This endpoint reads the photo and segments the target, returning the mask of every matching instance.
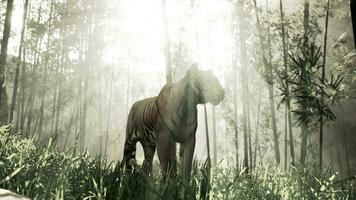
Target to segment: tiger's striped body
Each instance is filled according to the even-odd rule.
[[[195,144],[195,137],[197,126],[197,105],[209,102],[217,105],[224,97],[224,91],[215,77],[210,73],[201,71],[194,67],[192,67],[184,78],[178,82],[173,84],[168,84],[164,86],[158,96],[138,101],[132,107],[129,114],[126,131],[126,138],[124,152],[124,162],[128,166],[129,161],[135,158],[136,144],[138,141],[142,144],[145,156],[143,167],[151,172],[153,157],[156,147],[162,170],[167,173],[170,172],[174,174],[176,170],[176,151],[175,146],[177,141],[181,146],[180,156],[185,163],[186,171],[190,174],[191,165]]]
[[[129,143],[134,143],[141,140],[153,145],[155,144],[156,137],[155,132],[158,122],[158,116],[157,107],[156,103],[157,97],[151,97],[153,98],[148,98],[137,102],[133,105],[128,118],[129,118],[127,126],[128,133],[126,136]]]
[[[127,125],[126,130],[126,138],[124,150],[124,160],[128,161],[135,158],[136,148],[136,143],[139,142],[145,147],[145,146],[154,148],[156,140],[156,131],[158,127],[158,116],[157,107],[156,103],[157,97],[151,97],[153,98],[148,98],[137,102],[133,105],[129,113]],[[150,167],[149,165],[145,167]],[[152,162],[152,160],[149,161]]]

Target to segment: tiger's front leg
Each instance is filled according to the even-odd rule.
[[[157,145],[157,152],[163,174],[165,176],[175,177],[177,169],[176,168],[176,147],[174,139],[170,132],[166,131],[160,131],[158,135],[157,142],[156,147]]]
[[[196,140],[195,137],[193,137],[181,145],[180,153],[180,157],[182,169],[183,180],[186,184],[187,183],[190,181],[190,177],[192,166],[192,162],[195,148],[195,144]]]

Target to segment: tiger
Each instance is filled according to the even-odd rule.
[[[198,119],[197,105],[209,103],[217,106],[224,98],[225,92],[217,77],[214,76],[211,70],[204,71],[199,69],[197,65],[193,64],[188,70],[185,76],[176,83],[167,83],[161,90],[157,96],[140,100],[133,104],[129,112],[126,130],[126,136],[124,148],[123,162],[127,168],[131,168],[130,161],[135,159],[136,147],[136,143],[140,142],[143,148],[144,154],[144,160],[142,166],[149,174],[152,170],[152,162],[156,148],[161,170],[165,174],[175,174],[177,170],[176,155],[176,143],[180,143],[180,147],[179,156],[184,163],[186,175],[190,174],[195,146],[196,140],[196,132],[198,123]]]

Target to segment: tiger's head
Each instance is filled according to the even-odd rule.
[[[210,103],[214,105],[218,105],[224,98],[225,94],[225,92],[222,86],[216,76],[214,76],[211,70],[206,71],[200,70],[198,68],[196,64],[193,64],[187,73],[187,76],[189,80],[190,86],[195,92],[198,95],[199,99],[199,103],[205,104],[206,103]]]

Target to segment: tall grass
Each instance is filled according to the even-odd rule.
[[[159,173],[148,177],[138,165],[132,171],[123,173],[123,169],[115,163],[109,163],[99,157],[92,157],[86,153],[75,155],[73,149],[62,151],[57,150],[51,141],[46,147],[35,146],[34,141],[10,134],[6,128],[0,128],[0,188],[4,188],[34,199],[206,199],[208,195],[207,185],[210,187],[210,199],[356,199],[356,191],[352,182],[344,183],[337,183],[334,176],[327,173],[317,173],[304,169],[293,169],[288,172],[276,167],[258,168],[248,175],[242,169],[215,167],[212,171],[212,176],[209,183],[204,165],[194,162],[190,184],[185,186],[179,175],[172,179],[162,179]]]

